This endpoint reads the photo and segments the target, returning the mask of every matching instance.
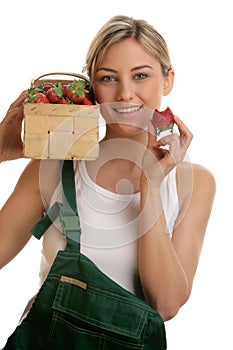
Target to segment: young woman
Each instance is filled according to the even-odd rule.
[[[203,167],[183,160],[192,139],[192,134],[179,118],[175,116],[175,124],[180,132],[158,140],[151,121],[155,108],[160,109],[162,98],[172,91],[174,75],[166,43],[159,33],[147,22],[123,16],[116,16],[109,20],[97,34],[90,46],[87,56],[85,70],[88,74],[96,100],[100,105],[102,114],[106,122],[106,134],[100,144],[99,157],[93,161],[82,161],[74,162],[78,206],[82,230],[82,252],[95,262],[100,269],[122,286],[146,301],[156,308],[165,321],[174,317],[180,308],[189,298],[202,246],[215,192],[215,182],[211,173]],[[58,162],[32,160],[22,174],[12,194],[2,209],[0,215],[0,264],[1,268],[18,254],[31,237],[30,230],[52,204],[61,198],[61,191]],[[0,161],[22,157],[21,125],[23,118],[23,109],[22,104],[25,98],[25,91],[10,107],[8,112],[0,127]],[[59,222],[55,222],[44,236],[41,269],[42,283],[45,278],[58,250],[65,248],[66,240],[62,234]]]

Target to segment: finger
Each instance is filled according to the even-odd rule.
[[[164,152],[161,148],[160,150],[159,144],[157,140],[157,136],[156,129],[153,124],[151,120],[150,120],[148,124],[148,138],[147,149],[151,151],[150,153],[153,159],[156,160],[160,159],[164,156]]]
[[[179,130],[180,136],[186,147],[187,149],[192,141],[193,135],[186,125],[185,125],[183,121],[182,122],[178,116],[174,116],[174,120],[176,124],[177,125]]]
[[[178,164],[184,157],[186,153],[187,149],[186,145],[185,145],[183,140],[182,140],[181,136],[177,134],[173,134],[173,135],[166,136],[160,139],[159,142],[160,143],[162,148],[167,150],[168,152],[166,153],[167,157],[167,160],[170,156],[170,160],[175,164]]]
[[[159,147],[162,147],[168,145],[168,146],[175,145],[179,143],[180,143],[180,136],[176,134],[170,134],[172,135],[168,135],[160,138],[158,142],[157,142]]]
[[[14,128],[18,129],[21,128],[21,125],[24,118],[24,109],[23,105],[10,109],[9,109],[6,115],[2,121],[1,124],[1,128],[4,129],[10,129]]]
[[[153,147],[157,146],[158,143],[157,140],[156,128],[154,126],[151,119],[150,121],[149,119],[148,126],[148,147]]]
[[[24,112],[23,114],[24,109],[23,105],[21,105],[19,106],[8,110],[8,111],[5,117],[6,122],[8,120],[10,120],[17,119],[22,120],[24,116]]]
[[[10,106],[8,110],[9,111],[13,110],[13,109],[18,107],[22,105],[26,97],[27,93],[26,89],[25,91],[22,92],[18,97]]]

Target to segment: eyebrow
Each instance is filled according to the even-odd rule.
[[[153,67],[149,65],[140,65],[142,66],[137,66],[132,69],[131,71],[133,71],[146,68],[153,69]]]
[[[139,65],[141,66],[137,66],[131,69],[132,72],[138,70],[146,68],[153,69],[153,67],[149,65]],[[99,67],[101,68],[97,69],[97,72],[101,70],[103,70],[109,72],[117,73],[117,71],[113,69],[105,67]]]

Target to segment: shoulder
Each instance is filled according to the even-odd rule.
[[[199,201],[205,199],[205,201],[212,202],[215,195],[216,188],[216,184],[214,176],[210,170],[200,164],[196,164],[187,162],[183,162],[177,166],[176,177],[177,181],[177,185],[178,195],[180,199],[181,203],[188,200],[188,201],[192,200]]]
[[[46,160],[31,160],[26,166],[21,176],[22,179],[27,178],[28,178],[28,180],[34,181],[36,178],[41,180],[43,176],[48,178],[52,175],[57,174],[59,170],[59,165],[58,161]]]
[[[211,171],[204,167],[204,166],[197,164],[192,164],[194,179],[199,185],[204,185],[208,184],[211,189],[215,190],[216,185],[214,176]]]
[[[190,177],[190,179],[195,183],[192,183],[198,185],[202,186],[208,183],[211,188],[215,190],[216,185],[214,176],[210,170],[209,170],[205,167],[199,164],[197,164],[186,162],[181,162],[177,167],[177,172],[176,170],[177,178],[177,182],[179,186],[179,179],[186,179]]]
[[[214,176],[211,171],[202,165],[198,164],[191,163],[190,165],[192,170],[193,178],[193,184],[197,186],[204,187],[208,184],[209,189],[215,191],[216,184]],[[184,164],[183,167],[183,171],[186,172],[187,172],[187,164]]]
[[[35,181],[38,177],[40,165],[40,161],[38,160],[31,160],[26,166],[21,175],[19,179],[19,183],[24,183],[25,181],[28,185]]]
[[[204,202],[208,202],[212,203],[216,190],[216,184],[214,176],[209,170],[201,165],[197,164],[192,164],[193,170],[193,195],[196,194],[198,200]]]
[[[31,160],[25,168],[19,180],[18,186],[23,185],[27,186],[27,190],[31,190],[39,192],[41,196],[46,203],[49,203],[52,196],[60,180],[60,168],[59,161],[55,160]]]

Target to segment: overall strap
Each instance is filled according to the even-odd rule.
[[[59,212],[60,219],[63,230],[63,234],[68,238],[76,242],[80,245],[80,237],[81,233],[80,222],[77,209],[75,181],[73,165],[73,161],[66,160],[63,162],[61,162],[62,174],[62,197],[63,203]]]
[[[55,202],[53,205],[38,223],[35,224],[31,231],[32,234],[39,240],[45,232],[50,226],[57,217],[59,216],[62,227],[63,233],[67,238],[67,250],[73,250],[71,247],[74,243],[76,251],[80,251],[80,237],[81,233],[80,222],[77,209],[76,196],[75,181],[74,174],[73,161],[66,160],[60,162],[62,179],[62,203]]]

